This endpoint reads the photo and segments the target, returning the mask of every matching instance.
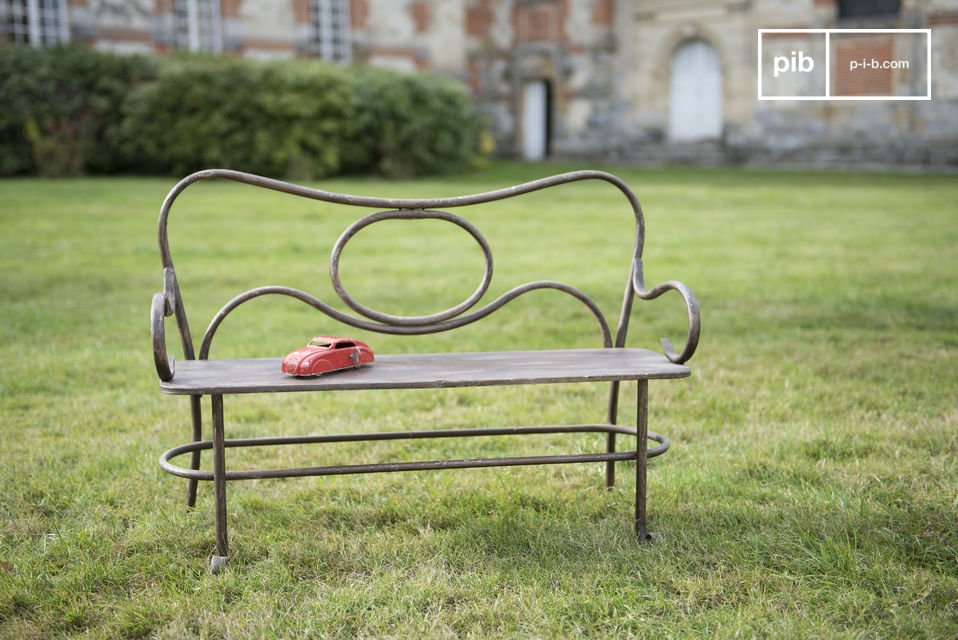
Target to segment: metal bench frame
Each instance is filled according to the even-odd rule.
[[[162,203],[158,223],[158,239],[164,273],[164,288],[152,299],[151,326],[155,367],[164,392],[189,395],[192,421],[192,441],[163,453],[159,463],[166,472],[188,479],[187,506],[195,506],[198,480],[213,481],[215,494],[216,541],[210,569],[216,574],[226,566],[228,557],[226,483],[233,480],[505,466],[598,462],[606,462],[606,487],[614,486],[616,461],[636,460],[635,533],[639,540],[646,540],[646,459],[665,453],[669,446],[667,437],[648,431],[648,379],[686,377],[691,372],[683,365],[696,351],[700,329],[699,308],[691,291],[681,282],[668,281],[649,289],[644,284],[642,261],[645,227],[641,205],[632,190],[618,177],[601,171],[570,172],[500,190],[459,197],[427,199],[400,199],[365,197],[328,192],[237,171],[215,169],[194,173],[176,184]],[[245,302],[264,295],[282,295],[299,299],[340,323],[363,330],[389,334],[418,335],[448,331],[482,319],[523,294],[538,289],[556,289],[581,301],[595,317],[601,331],[603,350],[537,352],[566,364],[564,375],[530,372],[510,377],[508,370],[497,376],[453,377],[455,365],[465,354],[431,355],[433,365],[449,362],[451,383],[442,375],[415,382],[377,379],[376,366],[321,378],[321,382],[290,383],[275,365],[276,381],[250,377],[255,361],[213,361],[208,358],[215,332],[230,313]],[[259,287],[239,294],[220,309],[203,335],[198,354],[195,350],[169,247],[168,220],[173,202],[190,185],[206,179],[225,179],[311,199],[380,210],[360,218],[346,229],[334,245],[330,261],[330,278],[339,298],[362,318],[343,313],[304,291],[280,286]],[[428,430],[424,431],[236,439],[225,439],[223,395],[237,393],[374,388],[436,388],[454,386],[533,384],[578,381],[610,381],[606,424]],[[615,337],[604,315],[594,301],[578,289],[558,281],[536,281],[518,286],[476,311],[466,313],[484,296],[493,276],[492,250],[479,230],[469,220],[442,210],[486,203],[581,180],[603,180],[618,188],[630,203],[635,220],[635,243]],[[471,235],[481,247],[486,262],[481,284],[466,301],[443,311],[425,316],[396,316],[367,308],[349,296],[340,278],[339,263],[345,245],[360,229],[387,219],[438,219],[457,225]],[[606,433],[605,453],[448,460],[257,470],[226,471],[225,449],[240,447],[385,440],[585,432]],[[688,334],[681,353],[663,338],[664,355],[625,347],[634,297],[651,300],[673,289],[681,295],[688,311]],[[620,382],[627,380],[637,381],[637,412],[635,428],[617,425]],[[185,360],[179,376],[166,347],[165,317],[175,316]],[[212,401],[212,440],[202,440],[201,396],[209,394]],[[618,364],[598,371],[586,365],[604,354],[609,362],[629,356],[631,365]],[[616,451],[616,435],[636,436],[635,451]],[[213,450],[213,471],[200,471],[200,453]],[[173,465],[172,458],[190,453],[190,468]],[[400,364],[404,356],[386,356],[376,361],[388,368],[389,358]],[[202,383],[193,381],[186,372],[206,374]],[[508,357],[510,351],[489,357]],[[659,445],[648,449],[650,439]],[[626,350],[614,353],[604,349]]]

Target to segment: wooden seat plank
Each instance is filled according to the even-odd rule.
[[[671,362],[661,354],[646,349],[624,348],[620,349],[582,349],[422,354],[388,354],[377,356],[376,362],[358,369],[345,370],[312,378],[297,378],[281,373],[279,358],[178,361],[173,380],[161,383],[162,391],[172,394],[229,394],[337,390],[438,388],[576,382],[682,378],[691,375],[688,367]]]

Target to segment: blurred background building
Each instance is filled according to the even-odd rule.
[[[262,59],[314,57],[336,62],[432,71],[455,76],[468,85],[488,118],[500,152],[524,158],[581,157],[644,162],[789,162],[835,165],[889,164],[958,165],[958,0],[122,0],[0,0],[0,43],[41,46],[75,41],[100,50],[166,55],[178,50]],[[831,28],[932,29],[931,101],[761,101],[757,99],[757,29]],[[904,97],[922,89],[928,71],[923,51],[890,36],[842,39],[833,56],[832,84],[837,90]],[[860,57],[909,58],[909,69],[881,69],[852,76],[840,61]],[[784,52],[811,45],[800,36],[778,36],[769,42]]]

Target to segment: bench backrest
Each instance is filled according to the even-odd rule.
[[[689,359],[696,349],[699,333],[698,306],[690,290],[680,282],[669,281],[650,289],[645,287],[642,264],[645,225],[641,205],[632,190],[618,177],[601,171],[580,171],[565,173],[499,190],[458,197],[423,199],[376,198],[333,193],[232,170],[213,169],[194,173],[176,184],[163,201],[158,222],[158,238],[164,272],[164,291],[154,295],[152,313],[154,358],[160,379],[171,380],[174,374],[172,359],[167,356],[163,317],[175,315],[185,359],[206,359],[218,327],[233,310],[252,299],[266,295],[283,295],[298,299],[340,322],[356,328],[380,333],[414,335],[436,333],[467,325],[489,315],[528,291],[547,288],[562,291],[583,303],[597,319],[605,347],[624,347],[634,297],[652,299],[671,289],[682,294],[689,316],[688,335],[683,351],[677,352],[666,339],[661,339],[665,353],[672,362],[682,363]],[[334,245],[330,261],[330,275],[333,287],[344,303],[359,316],[344,313],[306,292],[283,286],[260,287],[240,293],[219,310],[206,331],[196,352],[180,292],[169,246],[168,221],[173,202],[190,185],[206,179],[226,179],[316,200],[379,210],[357,220],[345,230]],[[635,219],[635,239],[630,273],[615,332],[596,303],[579,289],[560,282],[541,280],[518,286],[477,310],[470,311],[486,293],[492,279],[492,255],[488,243],[479,230],[467,220],[443,210],[511,198],[558,185],[583,180],[603,180],[617,187],[630,203]],[[384,313],[364,306],[350,296],[340,278],[339,263],[344,247],[358,231],[376,222],[395,219],[440,219],[459,226],[477,240],[485,259],[485,272],[479,286],[468,299],[446,310],[424,316],[401,316]]]

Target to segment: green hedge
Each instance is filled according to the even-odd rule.
[[[181,175],[203,168],[225,167],[273,176],[312,178],[347,172],[407,176],[457,171],[472,165],[479,155],[480,126],[467,92],[454,80],[434,76],[335,66],[312,60],[269,62],[200,57],[161,59],[115,56],[78,48],[41,49],[0,47],[0,174],[40,173],[46,175],[114,172],[124,170]]]
[[[357,114],[359,156],[350,158],[353,162],[350,170],[371,171],[395,177],[460,171],[475,162],[480,152],[479,147],[481,128],[468,95],[459,84],[452,79],[422,74],[406,74],[366,68],[359,73],[358,93],[360,108]]]
[[[136,156],[142,159],[147,170],[183,174],[204,168],[222,167],[269,175],[321,176],[339,172],[343,148],[354,136],[354,119],[350,116],[357,108],[354,83],[345,70],[316,62],[269,64],[222,58],[201,60],[174,60],[164,68],[158,79],[133,91],[127,102],[123,130]]]
[[[109,55],[77,47],[62,47],[43,49],[21,46],[0,47],[0,175],[35,173],[46,175],[73,175],[83,173],[108,173],[122,169],[128,162],[119,133],[123,104],[131,88],[156,76],[156,62],[146,57]]]

